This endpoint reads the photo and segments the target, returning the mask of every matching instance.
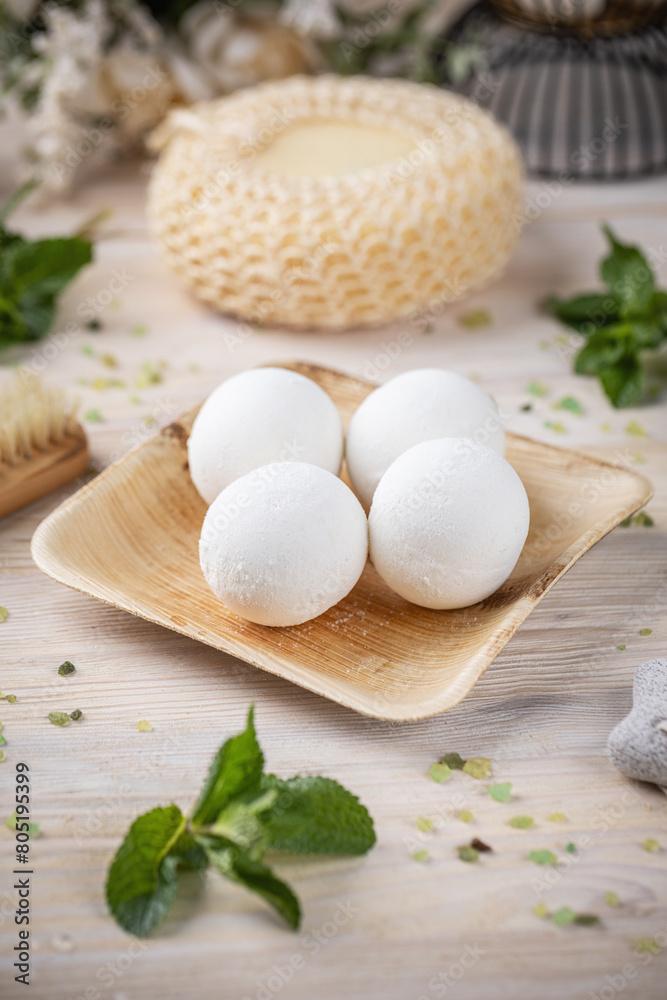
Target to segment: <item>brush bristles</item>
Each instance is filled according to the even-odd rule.
[[[22,460],[30,459],[36,451],[45,451],[50,444],[60,444],[64,437],[75,432],[78,403],[68,400],[64,391],[44,384],[39,377],[26,369],[18,369],[9,384],[0,389],[0,463],[15,465]]]

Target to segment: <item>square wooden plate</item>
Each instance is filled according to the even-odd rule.
[[[615,526],[646,503],[652,495],[651,483],[636,473],[593,458],[509,434],[507,456],[523,480],[531,505],[531,531],[511,577],[492,597],[470,608],[438,612],[409,604],[384,585],[370,563],[349,597],[316,619],[295,627],[274,628],[252,624],[227,611],[209,590],[198,564],[198,539],[206,508],[188,475],[186,441],[198,406],[117,462],[57,508],[34,532],[32,556],[44,572],[66,585],[224,651],[365,714],[390,720],[412,720],[439,714],[461,700],[545,594],[573,563]],[[283,365],[313,378],[332,396],[346,422],[374,385],[336,371],[301,363]]]

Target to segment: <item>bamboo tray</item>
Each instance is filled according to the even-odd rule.
[[[652,485],[637,473],[593,458],[510,434],[506,455],[523,480],[530,501],[532,529],[510,579],[490,598],[464,610],[436,611],[414,606],[388,589],[369,563],[356,587],[342,602],[316,619],[298,626],[275,628],[250,623],[227,611],[209,590],[198,564],[198,539],[206,508],[191,482],[187,468],[186,442],[197,406],[75,493],[40,524],[32,539],[32,558],[47,575],[77,590],[210,645],[369,716],[404,721],[436,715],[460,702],[536,605],[568,568],[617,524],[643,506],[652,496]],[[302,363],[283,364],[314,379],[332,396],[346,422],[374,385],[339,372]]]

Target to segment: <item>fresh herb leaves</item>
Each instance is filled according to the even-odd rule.
[[[261,896],[295,930],[300,924],[300,904],[289,886],[276,877],[262,859],[267,849],[303,854],[336,855],[362,855],[376,842],[372,818],[357,798],[332,779],[301,775],[285,780],[263,772],[264,758],[255,733],[252,706],[244,732],[225,741],[215,756],[191,816],[185,818],[176,805],[151,810],[134,821],[109,870],[106,888],[107,902],[114,917],[125,930],[142,938],[148,935],[164,920],[177,894],[179,872],[184,869],[202,870],[210,865],[226,878]]]
[[[644,351],[657,349],[667,338],[667,292],[656,288],[655,276],[648,260],[638,247],[620,243],[608,225],[602,229],[610,243],[610,252],[600,263],[600,275],[608,290],[603,293],[582,294],[566,301],[552,296],[546,303],[547,309],[563,323],[584,336],[587,340],[575,358],[574,369],[578,374],[596,375],[612,404],[618,408],[634,405],[641,399],[645,388],[645,374],[640,358]]]
[[[45,239],[29,241],[5,228],[6,218],[35,185],[30,182],[13,195],[0,210],[0,350],[15,343],[38,340],[47,334],[54,320],[57,297],[82,267],[92,261],[92,243],[79,237]]]

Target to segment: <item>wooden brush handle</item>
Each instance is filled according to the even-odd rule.
[[[61,444],[50,444],[47,450],[36,452],[32,458],[22,461],[14,467],[0,463],[0,518],[13,512],[80,476],[88,466],[89,456],[87,439],[82,427],[77,424],[75,434],[65,436]]]

